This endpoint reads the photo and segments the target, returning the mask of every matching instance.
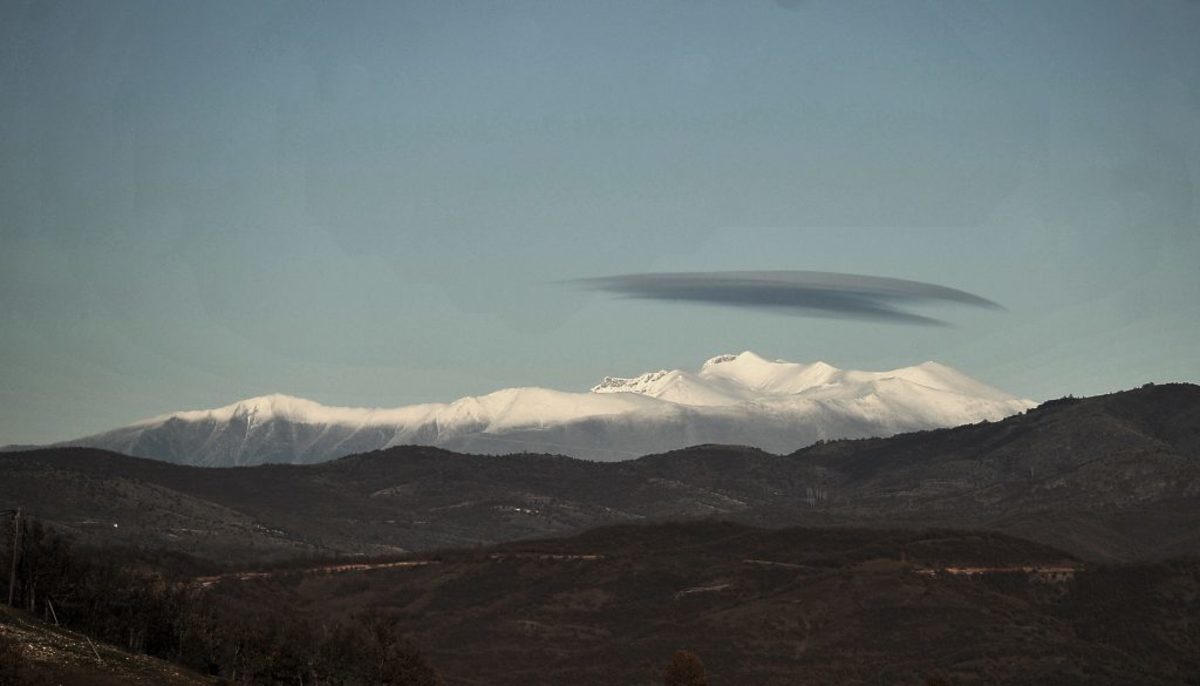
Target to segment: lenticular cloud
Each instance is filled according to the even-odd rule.
[[[572,283],[591,289],[614,293],[628,298],[701,303],[748,308],[795,315],[846,318],[912,324],[944,326],[945,321],[908,311],[905,306],[946,303],[1000,309],[998,303],[961,290],[930,283],[875,276],[813,271],[730,271],[629,274],[576,280]]]

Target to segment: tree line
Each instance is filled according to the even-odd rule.
[[[136,551],[122,549],[88,550],[75,548],[67,538],[40,522],[27,517],[7,522],[3,553],[4,589],[13,606],[93,638],[137,652],[168,660],[233,684],[288,684],[302,686],[349,686],[384,684],[391,686],[441,686],[442,679],[395,619],[374,611],[339,620],[320,620],[292,607],[261,608],[208,593],[168,567],[152,564]]]
[[[360,613],[341,620],[317,619],[290,605],[265,606],[247,597],[208,592],[179,570],[183,562],[168,555],[124,548],[87,549],[74,546],[69,539],[35,518],[12,518],[7,524],[0,554],[11,604],[40,618],[127,650],[167,660],[231,684],[318,686],[442,686],[443,680],[395,619],[381,612]],[[688,651],[675,652],[660,675],[665,686],[704,686],[707,682],[701,659]],[[0,662],[14,670],[14,646],[0,641]],[[0,669],[0,684],[22,681]]]

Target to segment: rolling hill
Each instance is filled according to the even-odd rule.
[[[312,623],[381,608],[412,632],[427,657],[451,685],[655,684],[666,659],[677,649],[693,650],[705,663],[710,684],[930,684],[1130,684],[1186,684],[1200,672],[1195,646],[1200,637],[1200,568],[1194,561],[1115,568],[1087,566],[1052,548],[997,534],[943,530],[923,532],[849,529],[757,529],[724,521],[608,526],[570,538],[508,544],[475,551],[446,551],[425,565],[338,574],[283,573],[224,581],[209,588],[212,602],[238,608],[300,608]]]
[[[61,448],[0,454],[0,503],[24,508],[84,538],[101,543],[133,543],[180,550],[212,559],[242,560],[353,553],[382,554],[476,545],[573,532],[606,523],[716,517],[763,525],[965,527],[1001,531],[1049,544],[1089,560],[1152,560],[1200,552],[1200,386],[1172,383],[1090,398],[1059,400],[1002,421],[874,439],[830,441],[783,456],[743,447],[701,446],[614,463],[590,462],[551,454],[462,455],[431,447],[396,447],[315,465],[280,465],[219,469],[190,467],[87,449]]]

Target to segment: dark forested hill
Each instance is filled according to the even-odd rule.
[[[828,442],[783,457],[737,446],[701,446],[620,463],[595,463],[558,456],[519,454],[499,457],[463,455],[426,447],[403,447],[352,456],[320,465],[207,469],[182,466],[85,449],[55,449],[0,454],[0,507],[20,506],[89,540],[162,546],[219,559],[278,558],[305,554],[380,553],[466,546],[570,532],[605,523],[714,516],[766,525],[954,526],[997,530],[1050,544],[1091,560],[1155,559],[1200,552],[1200,386],[1173,383],[1092,398],[1059,400],[1002,421],[877,439]]]

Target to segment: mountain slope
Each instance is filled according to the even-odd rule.
[[[767,360],[747,352],[710,359],[697,373],[662,370],[627,379],[607,377],[588,393],[570,393],[538,388],[514,388],[443,404],[428,404],[389,409],[330,407],[280,394],[253,398],[215,409],[171,413],[108,432],[59,444],[91,447],[186,464],[210,466],[320,462],[340,456],[399,445],[429,445],[473,453],[549,452],[596,460],[620,460],[705,443],[750,445],[774,452],[787,452],[822,439],[877,436],[1000,419],[1033,406],[935,362],[880,373],[842,370],[820,362],[809,365]]]
[[[70,684],[76,686],[199,686],[219,683],[214,679],[207,678],[171,663],[144,655],[124,651],[105,643],[92,641],[85,635],[40,621],[25,613],[0,605],[0,684]]]
[[[1190,384],[1167,384],[1085,399],[1064,399],[1047,403],[1036,410],[998,422],[878,439],[826,443],[806,448],[791,456],[813,468],[835,470],[841,481],[832,491],[845,494],[837,508],[855,517],[872,518],[884,511],[887,519],[909,518],[910,523],[959,521],[959,525],[994,528],[1062,547],[1085,557],[1156,558],[1200,553],[1200,387]]]
[[[609,464],[549,455],[517,454],[502,457],[458,454],[431,447],[398,447],[315,465],[272,465],[232,469],[196,468],[84,449],[52,449],[0,454],[0,502],[19,506],[95,541],[164,546],[225,560],[337,553],[378,553],[462,546],[570,532],[605,523],[718,516],[764,525],[954,526],[997,530],[1056,546],[1084,558],[1104,560],[1156,559],[1200,552],[1200,387],[1177,383],[1073,401],[1055,401],[1002,421],[874,439],[832,441],[781,457],[750,448],[706,445]]]

